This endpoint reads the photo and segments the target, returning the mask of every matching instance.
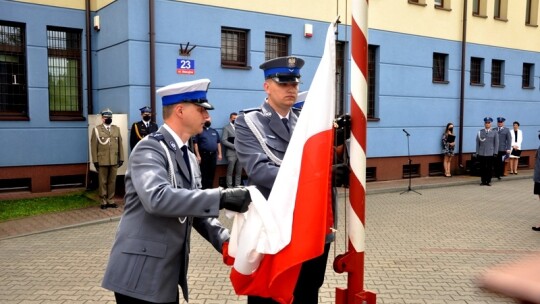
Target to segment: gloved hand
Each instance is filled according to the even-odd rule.
[[[343,164],[337,164],[332,166],[332,186],[335,187],[339,187],[343,186],[345,187],[349,187],[349,179],[350,171],[347,165]]]
[[[123,161],[119,161],[117,165],[118,168],[122,166],[124,162]]]
[[[336,145],[339,146],[344,144],[346,140],[350,138],[351,128],[350,130],[351,122],[351,118],[349,114],[343,114],[334,120],[334,127],[336,130]]]
[[[96,170],[99,170],[99,163],[98,162],[94,162],[94,167],[95,165]]]
[[[223,243],[222,249],[223,263],[229,266],[233,266],[234,264],[235,258],[231,257],[228,252],[229,241]]]
[[[242,187],[237,187],[233,188],[221,189],[220,205],[220,209],[224,208],[233,211],[242,213],[246,212],[251,201],[250,193],[246,188]]]

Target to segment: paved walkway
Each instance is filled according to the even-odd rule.
[[[516,260],[526,255],[540,252],[540,234],[531,230],[531,225],[540,224],[540,202],[532,193],[532,171],[528,170],[517,176],[507,176],[501,181],[494,181],[492,187],[479,187],[479,177],[466,176],[417,178],[412,180],[412,191],[408,191],[408,180],[367,183],[366,220],[365,288],[377,293],[377,303],[518,303],[513,300],[477,287],[474,280],[484,270],[499,263]],[[0,303],[16,304],[29,303],[115,303],[112,293],[101,288],[100,284],[122,208],[102,210],[98,208],[88,208],[54,215],[40,216],[0,223]],[[221,257],[194,232],[192,243],[189,280],[191,285],[190,303],[245,303],[245,297],[236,296],[228,281],[228,268],[221,263]],[[320,293],[320,303],[335,303],[335,287],[346,288],[347,275],[335,273],[331,267],[335,256],[346,251],[345,219],[341,219],[338,234],[329,260],[326,280]],[[346,214],[341,203],[341,215]],[[231,223],[223,219],[226,226]]]

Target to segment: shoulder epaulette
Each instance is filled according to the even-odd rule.
[[[164,141],[164,137],[163,134],[162,134],[158,132],[155,132],[148,135],[148,137],[149,137],[159,141]]]

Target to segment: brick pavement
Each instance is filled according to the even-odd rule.
[[[540,252],[540,235],[529,228],[540,221],[538,198],[532,195],[531,172],[523,172],[517,177],[505,178],[500,182],[494,181],[493,187],[479,187],[477,177],[449,178],[432,178],[428,181],[413,179],[412,187],[422,195],[411,192],[400,194],[407,186],[407,180],[384,184],[368,183],[366,215],[367,222],[366,229],[365,288],[377,292],[377,303],[516,303],[510,299],[476,287],[474,278],[486,268],[499,263],[518,259],[527,254]],[[113,294],[99,287],[117,224],[117,216],[107,214],[104,219],[91,220],[92,225],[72,225],[67,229],[55,229],[44,233],[27,233],[23,236],[0,238],[0,303],[114,303]],[[189,280],[191,285],[190,303],[245,303],[245,297],[237,297],[228,282],[228,268],[221,264],[220,256],[194,232],[193,237]],[[321,303],[334,303],[335,287],[346,287],[346,274],[336,274],[330,267],[336,254],[344,253],[346,247],[344,221],[341,220],[337,239],[329,261],[326,280],[320,294]],[[103,210],[90,210],[85,213],[99,213]]]

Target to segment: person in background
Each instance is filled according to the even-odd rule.
[[[497,150],[499,146],[499,137],[496,129],[491,130],[491,123],[494,120],[490,117],[484,117],[484,128],[478,131],[476,138],[476,154],[480,164],[481,186],[491,186],[492,173],[493,167],[493,160],[497,157]]]
[[[522,132],[519,128],[520,124],[518,121],[513,121],[513,130],[510,132],[511,136],[511,146],[512,150],[511,150],[509,158],[510,174],[518,174],[517,170],[518,168],[518,164],[521,152],[521,146],[523,137]]]
[[[141,139],[147,135],[157,131],[158,127],[156,123],[151,121],[152,116],[151,115],[151,107],[146,106],[139,109],[141,113],[142,120],[137,122],[133,123],[131,127],[130,142],[130,149],[133,150],[135,146]]]
[[[448,123],[442,137],[443,154],[444,156],[443,164],[445,173],[444,173],[446,177],[451,177],[451,161],[454,155],[455,141],[455,136],[453,132],[454,125],[452,123]]]
[[[202,181],[202,189],[212,188],[214,179],[217,161],[221,161],[222,157],[222,152],[219,134],[215,129],[211,128],[211,118],[209,115],[204,123],[203,131],[193,137],[193,148],[198,162],[200,166]]]
[[[229,232],[217,219],[220,209],[224,208],[238,212],[246,212],[251,201],[248,189],[239,187],[230,189],[219,188],[200,190],[196,179],[199,169],[194,156],[187,146],[190,137],[202,131],[203,124],[208,117],[208,113],[213,107],[205,98],[210,81],[206,79],[173,84],[157,90],[162,99],[164,124],[158,131],[142,139],[130,155],[125,180],[125,210],[119,223],[102,284],[103,287],[114,292],[117,303],[179,303],[179,284],[184,298],[188,302],[188,289],[187,280],[190,238],[192,227],[218,251],[226,256],[229,237]]]
[[[540,200],[540,145],[536,152],[535,159],[535,164],[533,177],[534,181],[534,188],[533,192],[536,196],[537,194]],[[535,226],[531,228],[535,231],[540,231],[540,226]],[[539,141],[540,139],[540,130],[538,135]]]
[[[510,130],[504,126],[505,118],[503,117],[497,117],[497,127],[492,130],[497,131],[498,135],[498,145],[497,156],[494,162],[494,171],[495,177],[500,180],[504,175],[505,167],[505,163],[502,158],[510,155],[511,149],[511,145],[512,141],[511,137]]]
[[[241,186],[242,167],[240,163],[237,158],[234,142],[236,136],[235,131],[235,121],[238,115],[236,112],[230,113],[229,122],[225,127],[224,125],[221,138],[221,143],[225,146],[226,150],[226,155],[228,163],[227,168],[226,179],[226,183],[228,189],[234,186]],[[234,175],[234,185],[233,182],[233,173]]]
[[[91,139],[91,156],[95,167],[98,172],[99,186],[99,195],[101,203],[100,209],[114,208],[118,207],[114,200],[116,184],[117,170],[124,163],[123,144],[120,128],[112,123],[112,118],[113,114],[111,110],[107,108],[101,112],[102,120],[103,123],[95,127],[92,132]]]

